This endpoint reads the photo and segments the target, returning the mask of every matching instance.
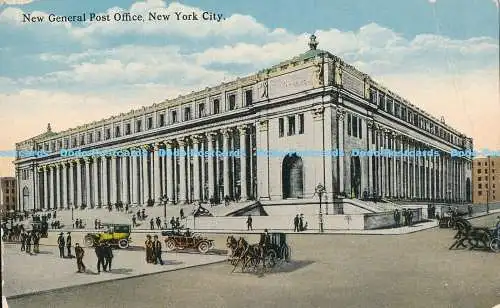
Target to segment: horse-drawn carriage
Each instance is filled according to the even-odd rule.
[[[454,226],[457,230],[455,237],[454,235],[455,242],[451,245],[449,249],[457,248],[461,247],[465,248],[469,247],[469,250],[476,249],[486,250],[490,249],[495,252],[500,252],[500,235],[497,230],[484,227],[477,227],[473,226],[469,221],[463,218],[455,218]]]
[[[234,266],[232,272],[233,272],[240,266],[242,272],[249,271],[256,271],[260,265],[264,269],[272,269],[278,264],[284,262],[289,262],[291,258],[291,250],[286,241],[286,233],[269,233],[270,240],[266,247],[262,244],[249,244],[242,236],[238,240],[232,235],[227,238],[226,246],[230,249],[230,253],[228,261]]]

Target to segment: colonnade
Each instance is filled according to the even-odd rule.
[[[173,138],[150,144],[137,145],[118,149],[121,155],[97,156],[69,159],[39,166],[35,184],[40,192],[36,207],[49,209],[87,206],[91,207],[113,205],[119,203],[137,205],[159,204],[163,198],[171,203],[189,203],[197,201],[205,201],[211,199],[220,200],[227,196],[232,199],[247,200],[256,197],[255,170],[256,159],[251,155],[254,144],[254,130],[251,125],[243,125],[195,135]],[[214,155],[218,151],[222,151],[220,155]]]

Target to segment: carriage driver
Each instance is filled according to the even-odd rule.
[[[271,242],[269,232],[268,234],[268,229],[264,229],[264,233],[261,234],[259,243],[261,256],[264,268],[266,267],[265,261],[265,257],[267,254],[267,250],[270,245]]]

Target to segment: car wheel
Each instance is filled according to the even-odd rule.
[[[210,247],[209,243],[205,241],[203,241],[198,244],[198,251],[203,254],[207,253]]]
[[[175,241],[173,240],[167,240],[166,243],[166,251],[173,251],[176,247]]]
[[[496,238],[495,238],[490,241],[490,247],[492,251],[497,253],[500,252],[500,239]]]
[[[128,248],[129,246],[129,241],[126,239],[122,239],[120,240],[119,240],[118,244],[119,248],[124,249]]]
[[[94,245],[94,238],[91,236],[86,236],[84,240],[86,246],[89,247],[93,247]]]
[[[276,264],[276,260],[277,256],[276,252],[272,249],[268,251],[265,259],[266,265],[266,267],[271,268],[275,266]]]

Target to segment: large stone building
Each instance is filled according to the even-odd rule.
[[[489,202],[496,202],[500,201],[500,184],[500,157],[496,156],[492,157],[488,157],[474,158],[473,163],[473,202],[476,204],[485,204]]]
[[[17,198],[17,192],[16,177],[0,177],[0,210],[3,214],[11,210],[16,210]]]
[[[330,53],[317,49],[316,37],[312,35],[307,52],[252,75],[105,119],[57,133],[48,128],[46,133],[15,144],[17,150],[45,151],[50,154],[31,157],[17,157],[15,163],[20,195],[19,200],[21,209],[108,205],[120,202],[135,205],[158,204],[165,194],[170,202],[188,203],[213,197],[221,199],[225,196],[254,200],[278,202],[287,199],[311,200],[319,183],[325,187],[327,200],[338,200],[339,196],[358,197],[375,195],[396,200],[470,200],[471,159],[450,157],[451,152],[472,149],[472,140],[381,85]],[[82,150],[122,150],[119,155],[72,157],[62,155],[61,149]],[[164,150],[220,151],[239,155],[162,155]],[[359,151],[408,151],[406,156],[368,155]]]

